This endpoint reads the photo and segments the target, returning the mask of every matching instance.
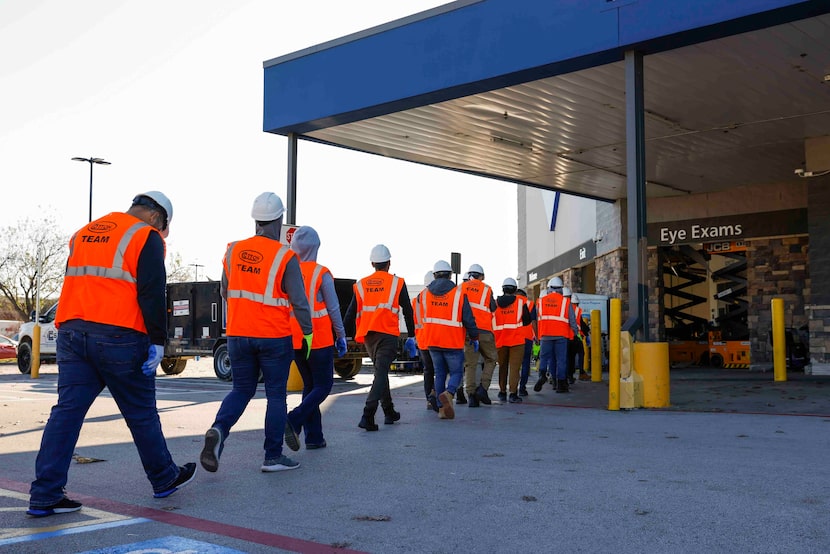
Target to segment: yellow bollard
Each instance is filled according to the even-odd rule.
[[[642,377],[643,392],[642,397],[642,406],[648,408],[655,408],[668,407],[670,394],[669,373],[669,351],[667,342],[656,342],[652,343],[634,343],[634,371]]]
[[[30,375],[32,379],[39,378],[40,356],[41,334],[41,330],[40,325],[36,322],[33,327],[32,334],[32,346],[31,353],[32,357]]]
[[[785,328],[784,301],[780,298],[775,298],[771,300],[772,320],[772,335],[774,370],[774,381],[787,381],[786,364],[786,347]]]
[[[304,383],[302,377],[296,364],[293,360],[291,364],[287,386],[287,392],[302,392]]]
[[[590,329],[592,346],[590,350],[591,360],[590,366],[591,368],[591,382],[601,382],[602,378],[602,341],[601,314],[601,310],[592,310],[590,313],[591,328]]]
[[[609,340],[609,395],[608,410],[617,411],[620,409],[620,375],[621,353],[620,343],[621,325],[621,301],[618,297],[610,299]]]

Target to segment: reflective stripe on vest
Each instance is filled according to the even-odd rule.
[[[479,280],[471,280],[466,282],[462,285],[462,289],[466,295],[476,320],[476,324],[479,329],[488,330],[492,330],[493,313],[490,309],[489,301],[488,300],[492,298],[491,293],[491,288],[487,285]],[[482,288],[480,296],[476,294],[479,297],[471,296],[471,293],[479,293],[475,289],[480,285]]]
[[[460,287],[456,287],[451,305],[443,305],[439,306],[434,303],[434,299],[448,296],[437,296],[425,288],[423,315],[424,333],[429,347],[435,347],[459,349],[464,349],[466,332],[463,326],[462,313],[464,294]],[[445,317],[435,317],[441,315]]]
[[[516,296],[516,301],[506,308],[497,307],[494,313],[494,324],[493,329],[497,348],[504,346],[516,346],[524,343],[525,337],[525,331],[522,318],[527,301],[524,297]],[[515,304],[515,320],[509,318],[512,314],[508,311],[512,309]]]
[[[228,300],[235,299],[245,299],[268,306],[287,307],[291,304],[287,298],[277,298],[253,291],[240,289],[228,289],[227,294]],[[275,287],[276,277],[283,260],[290,251],[288,246],[282,244],[275,257],[269,269],[265,291],[274,291]],[[234,241],[228,249],[226,257],[227,268],[232,266],[232,252],[236,248],[238,243]]]
[[[399,319],[400,308],[399,303],[400,295],[406,282],[401,278],[385,271],[376,271],[376,272],[356,282],[353,286],[354,295],[357,301],[356,314],[355,340],[361,343],[368,332],[377,332],[396,336],[400,336]]]
[[[314,349],[328,347],[334,345],[334,335],[329,311],[324,299],[317,300],[318,296],[322,298],[321,290],[323,274],[331,273],[327,268],[313,261],[303,261],[300,265],[310,310],[314,337],[313,344]],[[294,350],[302,349],[303,333],[291,309],[291,325]]]
[[[83,266],[67,267],[66,272],[66,276],[70,277],[89,276],[95,276],[121,280],[133,283],[137,282],[135,277],[128,272],[123,270],[124,256],[126,250],[137,231],[142,228],[149,225],[143,222],[136,222],[125,232],[118,244],[111,265],[107,267],[97,266]],[[74,251],[74,241],[70,249],[70,258]]]
[[[400,309],[396,304],[397,296],[397,288],[399,279],[395,274],[393,276],[390,288],[390,294],[388,300],[384,303],[376,305],[365,305],[365,293],[362,286],[362,281],[358,281],[355,285],[362,302],[362,306],[361,310],[358,314],[358,318],[364,312],[372,312],[382,309],[386,309],[397,315]]]
[[[568,309],[570,305],[570,299],[552,291],[537,301],[537,318],[540,338],[547,336],[570,337],[572,330],[570,326],[568,314]],[[558,299],[561,303],[558,312],[552,312]]]

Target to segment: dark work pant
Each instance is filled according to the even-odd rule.
[[[389,370],[396,357],[398,348],[398,336],[370,331],[365,337],[364,342],[369,356],[372,360],[374,368],[374,375],[373,382],[365,403],[365,410],[373,414],[377,409],[379,402],[383,408],[392,408],[392,403],[388,375]]]

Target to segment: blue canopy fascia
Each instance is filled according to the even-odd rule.
[[[647,54],[809,17],[827,11],[826,1],[762,0],[461,0],[413,16],[264,62],[264,131],[284,135],[312,131],[622,60],[626,50],[636,49]]]

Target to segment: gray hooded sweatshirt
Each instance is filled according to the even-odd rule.
[[[346,336],[333,278],[329,272],[325,272],[322,277],[321,284],[317,300],[322,300],[325,304],[331,320],[336,338],[342,338]],[[318,250],[321,243],[317,233],[311,226],[303,226],[295,231],[291,243],[291,250],[297,254],[301,262],[316,261]]]

